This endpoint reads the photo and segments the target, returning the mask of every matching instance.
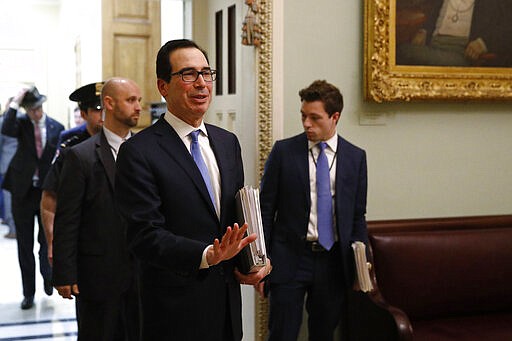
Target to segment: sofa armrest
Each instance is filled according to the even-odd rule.
[[[387,303],[382,296],[377,286],[376,287],[374,283],[376,290],[368,294],[371,301],[382,309],[386,311],[392,316],[397,332],[397,340],[410,341],[413,339],[413,332],[412,325],[408,317],[404,311],[398,308]]]
[[[413,337],[413,332],[411,323],[404,311],[387,303],[379,289],[373,265],[370,270],[370,276],[374,290],[367,293],[350,290],[348,297],[348,305],[349,309],[348,318],[348,332],[350,340],[388,340],[393,341],[397,340],[408,341],[412,341]],[[369,262],[373,264],[373,252],[369,244],[368,252]]]
[[[348,301],[349,311],[347,319],[348,325],[347,332],[349,340],[368,340],[391,341],[401,340],[404,341],[411,341],[413,333],[410,321],[406,314],[401,310],[382,301],[382,296],[376,295],[375,291],[371,293],[365,293],[358,291],[351,291],[348,296]]]

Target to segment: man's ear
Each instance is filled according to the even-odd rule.
[[[112,97],[110,96],[105,96],[103,99],[103,104],[104,108],[109,109],[107,110],[112,110],[113,108],[113,101],[114,101]]]
[[[81,110],[80,108],[80,113],[81,117],[85,120],[87,118],[88,114],[87,109],[85,110]]]
[[[168,83],[161,79],[157,79],[157,87],[162,97],[166,97],[168,93]]]
[[[330,117],[333,118],[336,124],[338,123],[340,116],[341,115],[340,112],[336,112]]]

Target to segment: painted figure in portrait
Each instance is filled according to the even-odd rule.
[[[396,65],[437,66],[467,66],[508,67],[512,66],[512,0],[397,0],[396,7]]]

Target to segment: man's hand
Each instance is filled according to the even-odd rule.
[[[421,45],[425,45],[426,43],[426,41],[427,33],[425,29],[420,29],[420,31],[419,29],[413,38],[412,37],[411,44],[420,46]]]
[[[213,246],[208,249],[206,254],[206,258],[208,265],[213,266],[225,260],[231,259],[241,251],[247,245],[256,240],[257,236],[256,234],[252,234],[244,238],[243,237],[249,225],[245,224],[240,228],[235,222],[234,228],[228,227],[220,242],[217,238],[214,241]]]
[[[28,92],[29,88],[27,87],[25,87],[21,89],[20,90],[13,99],[12,102],[16,103],[17,105],[21,105],[22,102],[25,95]]]
[[[53,266],[53,248],[52,241],[49,241],[47,245],[47,255],[50,266]]]
[[[259,286],[265,277],[269,275],[272,270],[272,266],[270,260],[271,259],[267,259],[267,264],[259,270],[257,272],[253,272],[246,275],[241,273],[236,269],[234,270],[235,278],[242,284],[253,285],[258,290],[257,286]],[[261,295],[263,292],[263,286],[261,286]]]
[[[264,290],[265,286],[265,281],[262,281],[254,285],[254,288],[256,292],[261,296],[259,297],[263,299],[265,298],[265,294]]]
[[[487,52],[487,50],[486,46],[484,42],[481,38],[478,38],[468,43],[465,50],[465,57],[473,61],[475,61],[479,59],[482,54]]]
[[[58,293],[62,298],[72,299],[72,295],[75,296],[79,295],[79,291],[77,283],[72,285],[56,286],[55,285],[55,289],[59,292]]]

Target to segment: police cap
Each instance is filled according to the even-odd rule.
[[[78,102],[78,104],[81,110],[85,110],[91,108],[101,110],[102,108],[100,95],[104,82],[98,82],[94,83],[88,84],[77,89],[72,93],[70,94],[69,99],[72,101]]]

